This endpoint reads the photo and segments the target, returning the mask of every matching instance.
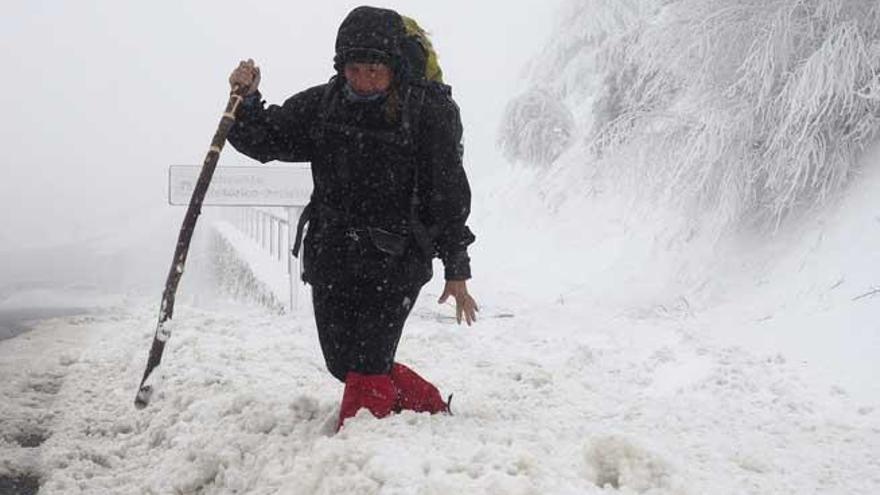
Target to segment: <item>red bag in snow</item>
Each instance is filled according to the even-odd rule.
[[[447,403],[443,401],[438,389],[411,369],[400,363],[395,363],[392,368],[391,379],[397,390],[397,399],[396,410],[411,410],[417,412],[428,412],[432,414],[449,411]]]

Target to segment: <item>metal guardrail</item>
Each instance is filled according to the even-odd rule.
[[[226,220],[255,244],[268,260],[278,264],[278,269],[283,271],[290,278],[290,296],[289,303],[292,311],[297,308],[300,298],[300,283],[301,267],[299,261],[290,254],[294,240],[296,223],[303,208],[298,207],[229,207],[224,209],[223,215]]]
[[[232,223],[265,251],[272,259],[289,264],[290,260],[288,247],[292,234],[290,228],[287,211],[282,208],[241,207],[232,212],[234,216]]]
[[[295,235],[295,226],[304,207],[309,201],[312,191],[312,180],[309,165],[295,164],[280,166],[243,166],[217,167],[203,205],[222,207],[221,217],[252,241],[257,248],[256,252],[264,254],[269,261],[277,264],[280,278],[287,277],[289,281],[289,303],[291,311],[297,310],[299,298],[301,270],[299,261],[290,255]],[[169,166],[168,177],[168,204],[188,206],[201,166],[185,165]],[[270,264],[267,273],[265,264],[259,263],[264,277],[271,277],[274,269]]]

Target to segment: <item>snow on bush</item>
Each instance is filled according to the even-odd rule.
[[[555,90],[578,115],[586,149],[576,161],[595,171],[606,172],[620,183],[634,183],[657,199],[698,211],[713,210],[723,223],[751,219],[777,221],[792,211],[823,203],[852,177],[854,157],[875,139],[880,115],[880,3],[872,0],[575,0],[566,4],[558,34],[531,68],[530,84]],[[542,156],[533,147],[541,142],[522,130],[542,124],[522,121],[501,131],[505,149],[529,149],[529,156]]]
[[[571,142],[574,129],[574,118],[563,102],[549,91],[540,89],[533,89],[509,103],[506,109],[499,142],[507,159],[542,166],[550,165],[566,150]]]

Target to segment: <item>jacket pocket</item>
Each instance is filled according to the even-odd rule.
[[[373,244],[379,251],[392,256],[400,256],[405,252],[407,241],[407,237],[390,232],[379,228],[369,227],[368,229],[370,238]]]

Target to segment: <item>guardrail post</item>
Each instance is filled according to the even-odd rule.
[[[302,209],[299,207],[287,207],[288,219],[288,244],[287,249],[288,269],[290,288],[290,305],[291,313],[295,312],[298,308],[299,302],[300,271],[300,261],[303,254],[301,248],[298,259],[292,256],[292,251],[295,241],[296,229]]]
[[[278,248],[277,256],[278,262],[283,262],[284,258],[285,249],[284,248],[285,245],[284,240],[284,224],[279,221],[278,237],[277,235],[276,244]]]
[[[260,246],[265,250],[267,249],[268,231],[270,220],[269,216],[265,211],[261,211],[261,239]]]
[[[270,259],[276,256],[276,231],[276,221],[274,217],[270,216],[269,219],[269,255]]]

